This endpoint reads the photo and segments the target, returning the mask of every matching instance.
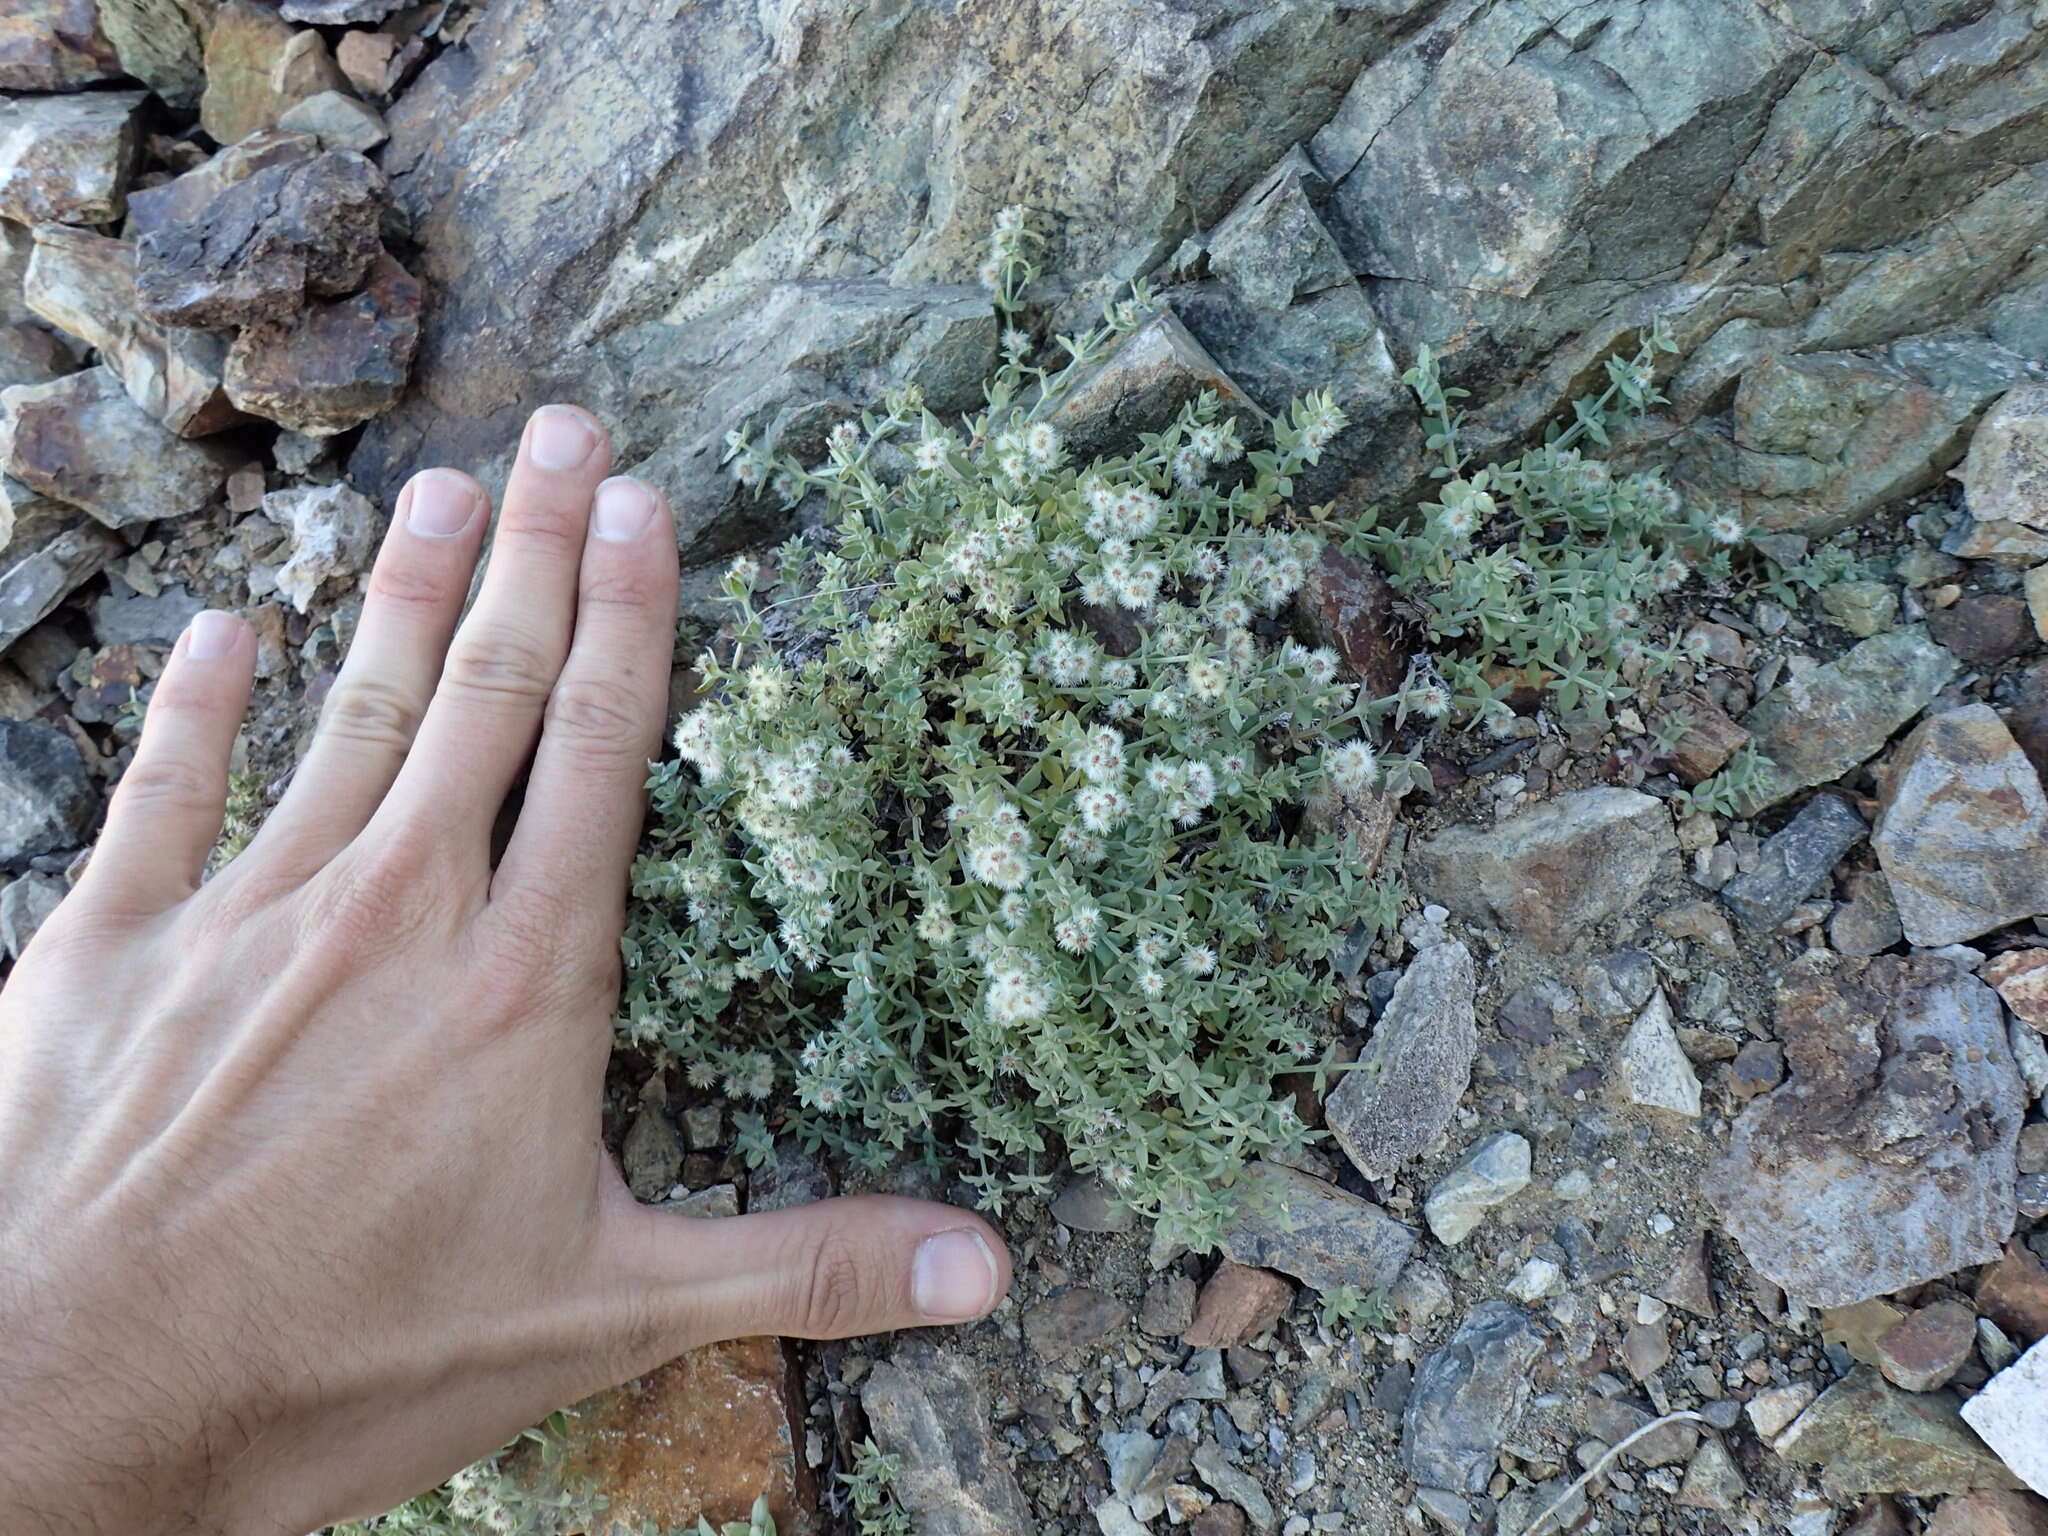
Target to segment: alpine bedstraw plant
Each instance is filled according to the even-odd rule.
[[[1034,238],[1014,209],[1000,223],[987,273],[1005,329],[985,412],[949,428],[908,388],[830,433],[827,461],[811,468],[735,433],[729,461],[740,482],[791,501],[821,492],[832,520],[829,539],[785,545],[774,582],[743,557],[725,581],[736,615],[729,652],[699,660],[710,701],[686,717],[651,781],[657,828],[634,873],[621,1030],[630,1041],[671,1051],[694,1085],[743,1101],[787,1100],[798,1133],[876,1171],[906,1152],[956,1155],[991,1209],[1016,1192],[1045,1193],[1059,1152],[1182,1240],[1205,1250],[1221,1237],[1230,1183],[1248,1158],[1297,1153],[1307,1133],[1275,1077],[1318,1061],[1337,988],[1323,963],[1361,912],[1394,907],[1303,814],[1306,803],[1412,781],[1413,764],[1385,760],[1367,722],[1405,702],[1360,700],[1332,653],[1286,639],[1277,623],[1319,549],[1313,526],[1289,507],[1293,474],[1315,462],[1345,419],[1326,396],[1309,396],[1270,424],[1271,446],[1247,454],[1238,423],[1205,394],[1126,457],[1073,463],[1056,418],[1078,373],[1146,318],[1143,288],[1087,335],[1062,338],[1063,368],[1033,369],[1015,312]],[[765,1126],[741,1122],[762,1155]]]

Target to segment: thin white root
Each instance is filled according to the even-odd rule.
[[[1615,1460],[1633,1445],[1661,1428],[1677,1422],[1706,1423],[1701,1415],[1691,1411],[1675,1411],[1655,1419],[1630,1434],[1609,1449],[1549,1506],[1541,1512],[1520,1532],[1518,1536],[1536,1536],[1546,1522],[1552,1520],[1572,1498],[1605,1472]]]

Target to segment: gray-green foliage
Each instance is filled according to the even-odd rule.
[[[882,1453],[870,1438],[854,1447],[854,1470],[840,1474],[859,1536],[914,1536],[909,1515],[895,1497],[894,1487],[901,1474],[901,1457]]]
[[[376,1518],[334,1527],[332,1536],[501,1536],[554,1536],[593,1529],[606,1500],[582,1482],[567,1486],[553,1473],[560,1454],[563,1415],[557,1414],[519,1436],[501,1452],[464,1468],[445,1483]],[[524,1441],[538,1445],[544,1476],[533,1478],[509,1476],[503,1465],[504,1457]]]
[[[1206,394],[1126,457],[1072,464],[1052,418],[1079,368],[1144,319],[1143,292],[1089,335],[1065,339],[1066,368],[1033,370],[1014,325],[984,413],[950,428],[907,389],[832,433],[827,461],[812,468],[736,437],[735,473],[789,498],[820,491],[833,514],[830,542],[785,546],[773,586],[743,559],[726,583],[737,614],[732,653],[701,660],[711,701],[686,718],[652,781],[656,831],[634,874],[622,1033],[675,1054],[695,1084],[760,1102],[784,1087],[799,1134],[875,1169],[907,1151],[958,1150],[988,1203],[1047,1186],[1058,1149],[1197,1247],[1219,1236],[1228,1184],[1248,1157],[1295,1152],[1306,1133],[1276,1075],[1317,1061],[1335,989],[1323,962],[1361,912],[1392,916],[1391,892],[1369,886],[1335,840],[1307,830],[1304,802],[1367,790],[1389,777],[1365,724],[1374,706],[1339,677],[1335,654],[1261,635],[1301,586],[1318,537],[1289,504],[1294,474],[1315,461],[1344,419],[1325,397],[1309,397],[1271,424],[1272,447],[1245,454],[1237,424]],[[997,234],[995,285],[1006,319],[1030,273],[1028,233],[1014,216]],[[1136,628],[1127,648],[1089,625],[1083,603]]]

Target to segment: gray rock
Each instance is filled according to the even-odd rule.
[[[44,222],[97,225],[118,221],[136,160],[144,92],[112,91],[67,95],[0,98],[0,216],[28,225]]]
[[[817,1158],[789,1140],[777,1141],[768,1162],[751,1173],[748,1184],[747,1210],[751,1213],[788,1209],[828,1198],[832,1192],[830,1173]]]
[[[2021,1488],[2024,1484],[1967,1426],[1948,1392],[1909,1393],[1890,1385],[1874,1370],[1860,1366],[1820,1396],[1775,1442],[1776,1453],[1789,1462],[1821,1466],[1825,1487],[1838,1494],[1889,1492],[1927,1497],[1980,1490]]]
[[[223,446],[178,438],[134,402],[110,369],[101,365],[45,384],[0,390],[0,470],[41,494],[81,509],[112,528],[194,513],[218,495],[242,456]]]
[[[313,25],[351,25],[374,24],[405,8],[407,0],[284,0],[278,10],[287,21]]]
[[[1469,1148],[1431,1190],[1424,1206],[1425,1221],[1439,1241],[1454,1247],[1476,1230],[1490,1210],[1508,1201],[1528,1186],[1531,1176],[1531,1147],[1526,1139],[1517,1133],[1503,1132],[1487,1136]]]
[[[1135,1225],[1135,1215],[1129,1207],[1114,1197],[1100,1180],[1090,1176],[1072,1180],[1051,1203],[1050,1210],[1056,1219],[1074,1230],[1093,1233],[1114,1233],[1128,1231]]]
[[[11,881],[0,892],[0,942],[9,958],[18,958],[67,893],[67,886],[60,877],[31,872]]]
[[[338,583],[351,583],[369,569],[383,521],[375,505],[345,483],[273,491],[263,498],[264,515],[289,530],[292,554],[276,574],[277,591],[302,613],[307,612],[322,589]]]
[[[1996,564],[2029,566],[2048,558],[2048,533],[2020,523],[1966,520],[1942,540],[1941,551],[1962,559],[1991,561]]]
[[[1599,957],[1585,967],[1581,976],[1581,996],[1587,1008],[1598,1017],[1619,1018],[1636,1014],[1648,1003],[1657,986],[1657,973],[1654,959],[1644,951],[1630,949]]]
[[[1668,809],[1659,801],[1631,789],[1605,788],[1570,792],[1485,828],[1456,826],[1411,849],[1408,868],[1419,894],[1467,917],[1494,923],[1551,952],[1563,951],[1596,924],[1634,905],[1659,875],[1677,869],[1677,849]]]
[[[1345,1284],[1366,1291],[1391,1287],[1413,1249],[1416,1233],[1368,1201],[1286,1166],[1261,1162],[1252,1164],[1236,1184],[1236,1201],[1221,1249],[1237,1263],[1279,1270],[1323,1291]]]
[[[1777,927],[1828,878],[1837,862],[1868,834],[1865,823],[1847,801],[1836,795],[1820,794],[1811,799],[1790,822],[1764,842],[1757,869],[1732,879],[1719,895],[1737,919],[1752,929],[1765,930]]]
[[[36,230],[34,251],[25,276],[24,298],[34,313],[97,350],[137,405],[179,436],[200,437],[244,419],[223,392],[223,374],[228,348],[227,339],[209,332],[161,327],[141,314],[135,288],[135,248],[85,230],[45,224]]]
[[[306,133],[315,136],[323,149],[365,153],[388,139],[388,130],[382,116],[371,105],[340,91],[326,91],[301,101],[280,114],[276,127],[287,132]]]
[[[1095,455],[1132,448],[1140,431],[1156,429],[1171,421],[1184,404],[1206,390],[1215,392],[1226,405],[1244,406],[1245,395],[1174,314],[1157,315],[1123,340],[1108,356],[1079,375],[1051,415],[1076,459],[1083,462]]]
[[[1857,956],[1875,955],[1902,942],[1903,930],[1888,882],[1881,871],[1860,871],[1847,878],[1846,899],[1837,906],[1828,927],[1830,945],[1840,953]]]
[[[200,165],[157,186],[135,189],[130,196],[125,232],[129,240],[200,219],[227,188],[273,166],[310,157],[320,152],[315,137],[268,128],[227,146]]]
[[[1256,1479],[1229,1461],[1220,1445],[1214,1439],[1205,1439],[1193,1454],[1193,1467],[1203,1482],[1219,1496],[1242,1509],[1255,1527],[1262,1531],[1272,1530],[1277,1522],[1271,1502]]]
[[[1085,1286],[1070,1288],[1031,1306],[1024,1314],[1023,1325],[1026,1337],[1036,1355],[1046,1362],[1057,1362],[1082,1349],[1092,1350],[1129,1321],[1129,1308],[1106,1292]]]
[[[43,325],[29,320],[0,325],[0,389],[26,384],[40,384],[75,371],[80,363],[69,341]]]
[[[1917,946],[1934,948],[1967,940],[2048,910],[2048,800],[2039,775],[1995,711],[1981,703],[1933,716],[1914,731],[1897,754],[1872,839],[1896,903],[1906,937]]]
[[[2048,530],[2048,385],[2030,385],[2013,389],[1998,401],[1974,432],[1966,459],[1957,474],[1964,486],[1971,515],[1980,521],[2016,523]]]
[[[903,1472],[894,1489],[920,1536],[1035,1536],[1039,1523],[1017,1486],[991,1434],[989,1408],[978,1387],[976,1369],[959,1356],[919,1341],[902,1344],[891,1360],[878,1362],[861,1388],[861,1398],[877,1443],[884,1453],[903,1457]]]
[[[1975,978],[1933,958],[1854,960],[1815,950],[1789,968],[1777,994],[1777,1034],[1785,1046],[1790,1075],[1784,1085],[1749,1104],[1736,1122],[1726,1156],[1710,1169],[1702,1187],[1755,1270],[1810,1306],[1840,1307],[1949,1275],[1961,1267],[1995,1259],[2015,1224],[2016,1143],[2026,1101],[1997,996]]]
[[[1702,1111],[1702,1089],[1692,1063],[1679,1042],[1667,998],[1660,988],[1629,1029],[1615,1060],[1615,1074],[1624,1095],[1632,1104],[1697,1119]]]
[[[2017,1362],[2001,1371],[1962,1407],[1962,1416],[2012,1473],[2037,1492],[2048,1489],[2048,1342],[2034,1344]]]
[[[1733,1458],[1719,1440],[1709,1438],[1700,1447],[1687,1468],[1678,1500],[1681,1507],[1702,1509],[1725,1513],[1736,1511],[1748,1493],[1747,1486]]]
[[[9,541],[0,548],[0,653],[5,651],[57,608],[61,601],[125,548],[118,537],[97,522],[12,482],[0,480],[0,497],[13,509],[6,517],[11,526]]]
[[[1404,1469],[1420,1484],[1475,1494],[1485,1492],[1504,1441],[1527,1407],[1531,1391],[1530,1371],[1543,1350],[1543,1337],[1526,1313],[1504,1301],[1486,1301],[1472,1308],[1445,1346],[1423,1359],[1404,1416],[1401,1452]]]
[[[194,616],[205,608],[205,602],[179,585],[166,586],[154,595],[138,593],[117,577],[109,576],[110,590],[93,603],[93,634],[100,645],[139,644],[169,647],[174,643]]]
[[[30,858],[82,845],[98,810],[98,798],[77,746],[62,732],[40,724],[0,718],[0,868],[17,869]]]
[[[1351,1161],[1370,1180],[1384,1180],[1428,1148],[1448,1126],[1467,1087],[1478,1044],[1473,998],[1476,982],[1472,956],[1462,943],[1451,941],[1422,949],[1405,971],[1378,1022],[1359,1064],[1343,1074],[1324,1102],[1326,1123]]]
[[[737,1187],[730,1183],[720,1183],[657,1203],[657,1208],[677,1215],[695,1219],[714,1219],[735,1216],[739,1211]]]
[[[680,1176],[684,1154],[676,1130],[661,1105],[643,1102],[629,1127],[621,1144],[620,1163],[629,1189],[640,1202],[654,1202],[667,1196]]]
[[[1928,706],[1959,669],[1955,657],[1931,640],[1922,626],[1911,626],[1864,641],[1833,662],[1787,679],[1762,699],[1745,718],[1759,752],[1770,764],[1758,789],[1738,810],[1750,816],[1804,789],[1836,779],[1878,752],[1898,729]]]
[[[122,72],[148,84],[156,94],[173,106],[185,110],[197,105],[204,86],[204,32],[212,14],[205,0],[96,0],[101,26],[119,60]]]

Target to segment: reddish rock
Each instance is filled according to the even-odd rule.
[[[22,384],[43,383],[75,370],[79,364],[64,342],[48,328],[30,321],[17,321],[0,325],[0,389]]]
[[[249,0],[230,0],[219,9],[208,35],[205,54],[206,89],[201,102],[201,127],[218,143],[228,146],[259,130],[272,127],[285,109],[321,91],[346,88],[345,78],[335,64],[320,33],[295,29],[281,18],[274,7]]]
[[[123,73],[114,47],[101,28],[95,0],[10,0],[0,12],[0,91],[65,92],[118,77]]]
[[[47,221],[94,225],[110,223],[120,218],[137,156],[144,91],[124,91],[0,99],[0,216],[29,225]]]
[[[360,31],[347,32],[335,50],[338,66],[357,90],[368,96],[387,96],[394,92],[424,56],[426,46],[419,38],[404,38],[392,33]]]
[[[380,170],[357,153],[334,151],[265,168],[225,188],[187,223],[163,226],[144,236],[139,245],[137,288],[144,314],[161,325],[209,327],[290,321],[310,297],[339,297],[360,288],[381,252],[379,225],[390,192]]]
[[[1925,1536],[2048,1536],[2048,1500],[2025,1493],[1986,1492],[1952,1496],[1943,1500],[1926,1529]]]
[[[2033,649],[2036,641],[2031,615],[2023,597],[1998,594],[1967,595],[1951,606],[1928,614],[1928,630],[1940,644],[1977,666],[1995,666]]]
[[[363,293],[309,308],[289,322],[252,325],[243,330],[228,354],[225,375],[227,396],[238,408],[312,436],[328,436],[354,427],[389,408],[404,391],[419,336],[421,286],[394,258],[379,256]]]
[[[1187,1527],[1189,1536],[1245,1536],[1249,1519],[1239,1506],[1222,1500],[1210,1505],[1192,1520]]]
[[[2038,771],[2048,780],[2048,661],[2033,663],[2022,671],[2014,688],[2012,706],[2007,717],[2008,730]]]
[[[1927,1392],[1947,1384],[1973,1352],[1976,1340],[1976,1314],[1969,1306],[1947,1299],[1912,1312],[1875,1340],[1877,1364],[1887,1379],[1910,1392]]]
[[[1980,1281],[1976,1298],[1976,1310],[2010,1336],[2029,1345],[2048,1337],[2048,1270],[2024,1247],[2014,1242],[1998,1261],[1988,1267]]]
[[[1027,1309],[1022,1323],[1026,1337],[1035,1353],[1046,1362],[1058,1361],[1082,1349],[1091,1347],[1122,1327],[1129,1319],[1129,1310],[1122,1302],[1102,1291],[1087,1287],[1075,1287]]]
[[[2010,1009],[2021,1019],[2038,1030],[2048,1033],[2048,947],[2007,952],[1998,956],[1984,966],[1980,973],[1983,980],[1997,991]]]
[[[1717,772],[1743,746],[1751,740],[1751,733],[1728,715],[1713,700],[1701,693],[1685,693],[1674,698],[1660,714],[1660,720],[1682,717],[1686,728],[1668,755],[1675,773],[1686,785],[1696,785]]]
[[[1183,1335],[1183,1342],[1194,1348],[1231,1348],[1243,1346],[1276,1324],[1292,1303],[1295,1288],[1287,1279],[1274,1271],[1225,1260],[1202,1288],[1197,1301],[1194,1319]]]
[[[111,370],[101,365],[45,384],[0,391],[0,471],[50,498],[83,509],[112,528],[181,515],[201,509],[219,492],[241,456],[215,444],[179,439],[134,403]]]
[[[1368,563],[1355,559],[1331,545],[1324,546],[1302,590],[1301,605],[1307,624],[1318,642],[1334,648],[1371,697],[1383,697],[1399,690],[1406,674],[1406,659],[1396,632],[1392,588]]]
[[[779,1532],[808,1536],[818,1530],[815,1489],[803,1453],[801,1388],[780,1339],[750,1337],[695,1350],[628,1384],[586,1400],[569,1420],[561,1477],[592,1482],[607,1500],[602,1529],[693,1528],[701,1516],[714,1524],[745,1520],[756,1498],[765,1492]],[[547,1486],[552,1479],[531,1456],[521,1455],[512,1464],[516,1477]]]
[[[223,191],[263,169],[319,154],[319,145],[312,135],[269,128],[223,150],[165,183],[130,192],[126,236],[135,239],[165,227],[197,220]]]

